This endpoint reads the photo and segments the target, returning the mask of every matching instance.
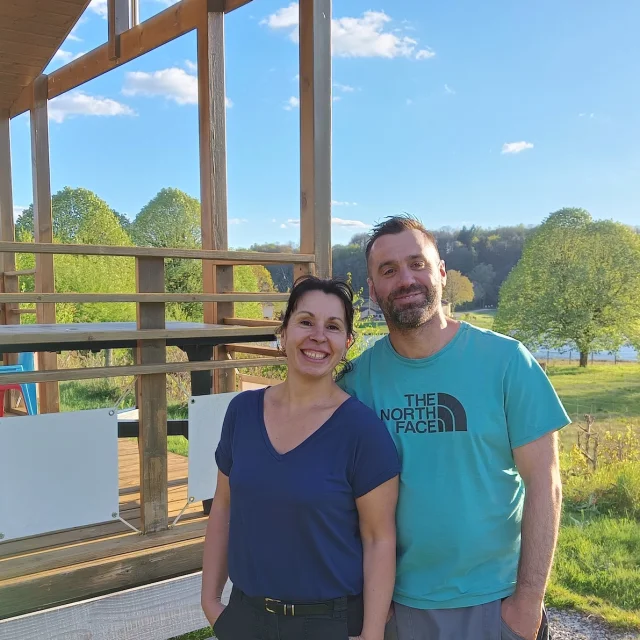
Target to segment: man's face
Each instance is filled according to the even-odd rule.
[[[442,291],[446,281],[445,263],[439,259],[437,251],[422,232],[415,230],[407,230],[397,234],[385,235],[377,239],[372,246],[368,261],[370,297],[380,305],[388,324],[400,329],[414,329],[426,323],[435,316],[441,305]]]

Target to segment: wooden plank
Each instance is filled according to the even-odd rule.
[[[31,113],[31,129],[34,233],[35,241],[41,243],[53,243],[53,232],[49,152],[48,112],[47,103],[48,77],[43,74],[33,81],[33,99]],[[35,288],[37,292],[50,293],[55,292],[53,255],[37,254],[35,264]],[[38,385],[39,413],[44,414],[59,412],[59,394],[57,381]],[[37,323],[50,324],[56,322],[55,304],[39,304],[36,309]],[[41,352],[37,354],[38,369],[51,371],[57,368],[57,354]]]
[[[138,303],[153,302],[172,302],[176,303],[197,302],[218,302],[232,305],[235,302],[280,302],[289,300],[289,293],[256,293],[234,292],[222,292],[214,294],[133,293],[121,294],[85,293],[80,294],[74,293],[28,293],[0,294],[0,304],[7,303],[87,303],[110,302],[134,302]],[[5,276],[12,275],[12,273],[5,273]]]
[[[95,561],[104,558],[129,553],[204,536],[207,520],[203,518],[192,522],[180,523],[174,528],[149,536],[140,536],[134,533],[110,537],[105,540],[101,539],[73,544],[60,548],[40,550],[3,559],[0,559],[0,575],[3,580],[31,575],[64,567],[71,567],[76,564]]]
[[[209,626],[200,606],[200,597],[202,577],[199,572],[149,585],[116,593],[66,606],[50,609],[37,613],[0,622],[0,640],[68,640],[72,639],[95,640],[165,640]],[[228,583],[223,596],[223,602],[228,602],[230,587]]]
[[[48,243],[30,243],[0,242],[0,252],[6,251],[20,253],[69,255],[121,256],[130,257],[152,257],[198,259],[237,264],[276,264],[313,263],[316,257],[312,254],[286,253],[274,253],[243,251],[209,250],[199,249],[173,249],[146,247],[122,247],[107,245],[71,245]]]
[[[85,598],[89,595],[99,595],[119,589],[127,588],[202,569],[203,537],[168,545],[75,565],[71,572],[63,568],[45,572],[23,578],[16,578],[0,582],[0,617],[13,616],[33,611],[39,608],[58,605]]]
[[[237,9],[247,4],[253,0],[224,0],[224,10],[226,14]]]
[[[275,357],[279,357],[281,354],[277,348],[251,345],[246,345],[241,343],[239,344],[227,344],[227,351],[230,353],[237,353]]]
[[[242,367],[251,367],[272,366],[286,364],[286,358],[254,358],[256,359],[198,361],[160,364],[138,365],[111,367],[72,369],[63,369],[52,371],[46,371],[15,373],[11,373],[11,382],[22,383],[97,379],[123,376],[160,374],[222,369]],[[2,376],[7,374],[0,374],[0,381]]]
[[[223,323],[226,325],[235,326],[258,327],[278,327],[282,324],[280,321],[263,319],[254,319],[242,318],[228,317],[223,319]]]
[[[168,478],[167,455],[167,410],[166,373],[141,374],[138,387],[140,470],[142,533],[147,534],[164,530],[168,525],[168,507],[167,484]],[[162,258],[145,258],[136,258],[136,288],[139,293],[164,292],[164,262]],[[144,302],[137,305],[137,323],[140,330],[165,329],[165,304],[161,302]],[[140,341],[137,347],[139,365],[163,365],[166,360],[166,340]]]
[[[128,0],[108,0],[108,50],[109,60],[115,60],[120,57],[120,35],[130,28],[129,5]]]
[[[317,274],[321,277],[330,277],[332,272],[331,261],[331,115],[332,103],[331,86],[331,0],[300,0],[299,6],[300,60],[300,133],[301,179],[300,244],[301,252],[315,253]],[[297,278],[305,272],[302,267],[294,270]]]
[[[70,90],[74,89],[114,68],[131,61],[187,33],[195,28],[206,4],[206,0],[183,0],[120,35],[120,58],[109,60],[109,44],[106,43],[55,71],[50,75],[49,90],[49,100]],[[12,107],[10,116],[14,117],[28,109],[28,96],[23,92]]]
[[[233,342],[240,336],[273,336],[273,325],[258,324],[246,326],[233,326],[172,322],[164,330],[138,330],[134,323],[124,323],[108,322],[106,323],[85,323],[54,325],[32,325],[0,326],[0,346],[6,345],[93,342],[119,342],[137,340],[172,339],[176,340],[188,338],[200,339],[211,338],[223,338],[229,342]],[[248,320],[247,322],[261,322]]]
[[[22,270],[4,271],[4,275],[5,277],[12,276],[20,276],[35,275],[36,271],[35,269],[24,269]]]
[[[0,111],[0,241],[14,241],[14,231],[13,208],[11,161],[10,136],[10,119],[7,111]],[[19,291],[18,278],[10,273],[15,270],[15,254],[11,252],[0,253],[0,270],[4,272],[4,277],[0,277],[0,292],[15,293]],[[19,318],[15,313],[17,305],[6,305],[0,318],[1,324],[19,324]],[[6,408],[10,410],[10,393],[5,396]]]

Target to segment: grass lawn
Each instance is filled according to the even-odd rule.
[[[483,329],[492,329],[496,312],[496,309],[483,309],[470,312],[457,312],[453,314],[456,319],[465,321],[473,325]]]

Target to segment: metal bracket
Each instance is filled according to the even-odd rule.
[[[174,520],[169,526],[169,528],[174,528],[179,520],[182,516],[189,505],[193,503],[195,499],[192,495],[191,498],[190,496],[180,512]]]

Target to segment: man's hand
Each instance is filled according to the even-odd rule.
[[[520,636],[525,640],[536,640],[537,636],[542,620],[542,604],[529,600],[525,600],[514,595],[507,598],[502,602],[501,609],[501,613],[502,619],[513,632]]]
[[[214,601],[207,602],[206,607],[203,607],[206,616],[211,626],[213,627],[222,613],[226,607],[223,605],[219,599],[212,600]]]

